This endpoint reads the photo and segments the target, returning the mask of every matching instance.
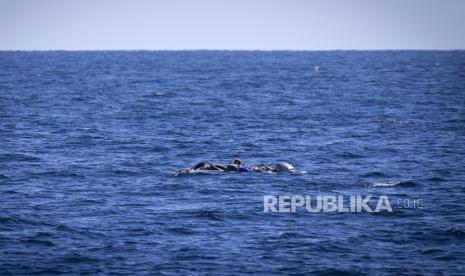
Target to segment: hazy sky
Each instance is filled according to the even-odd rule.
[[[465,0],[277,0],[118,0],[0,0],[0,50],[17,49],[33,50],[58,49],[262,49],[305,49],[309,50],[328,49],[465,49]]]

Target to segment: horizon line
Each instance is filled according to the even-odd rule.
[[[158,51],[163,52],[186,51],[231,51],[254,52],[276,52],[280,51],[285,52],[320,52],[343,51],[464,51],[465,48],[395,48],[368,48],[352,49],[348,48],[346,49],[342,48],[340,49],[336,48],[330,49],[251,49],[246,49],[242,48],[236,49],[222,49],[206,48],[164,49],[95,49],[62,49],[56,48],[58,49],[0,49],[0,52],[95,52],[99,51],[114,52],[129,52],[133,51],[135,52],[140,51],[153,52]]]

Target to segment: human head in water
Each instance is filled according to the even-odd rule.
[[[290,164],[286,162],[280,162],[275,165],[274,170],[276,172],[295,172],[295,168]]]
[[[243,163],[240,159],[236,158],[237,159],[234,159],[229,163],[232,164],[239,166],[243,165]]]

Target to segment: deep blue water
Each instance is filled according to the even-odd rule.
[[[264,274],[312,273],[317,274],[463,274],[465,264],[465,51],[413,51],[247,52],[223,51],[143,52],[0,52],[0,274],[106,273],[221,274],[259,273]],[[396,209],[391,213],[263,213],[263,195],[318,195],[350,194],[388,195],[391,200],[422,199],[423,208]],[[295,166],[300,174],[228,174],[172,176],[173,172],[203,160],[225,163],[238,156],[248,164],[287,161]],[[376,183],[398,183],[390,187],[371,187]]]

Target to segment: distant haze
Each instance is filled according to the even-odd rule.
[[[382,0],[378,1],[370,0],[307,0],[237,0],[233,1],[211,0],[190,1],[186,0],[137,0],[133,1],[111,0],[0,0],[0,50],[51,50],[55,49],[74,50],[126,50],[139,49],[154,50],[199,49],[320,50],[343,49],[465,49],[465,1],[455,0]]]

